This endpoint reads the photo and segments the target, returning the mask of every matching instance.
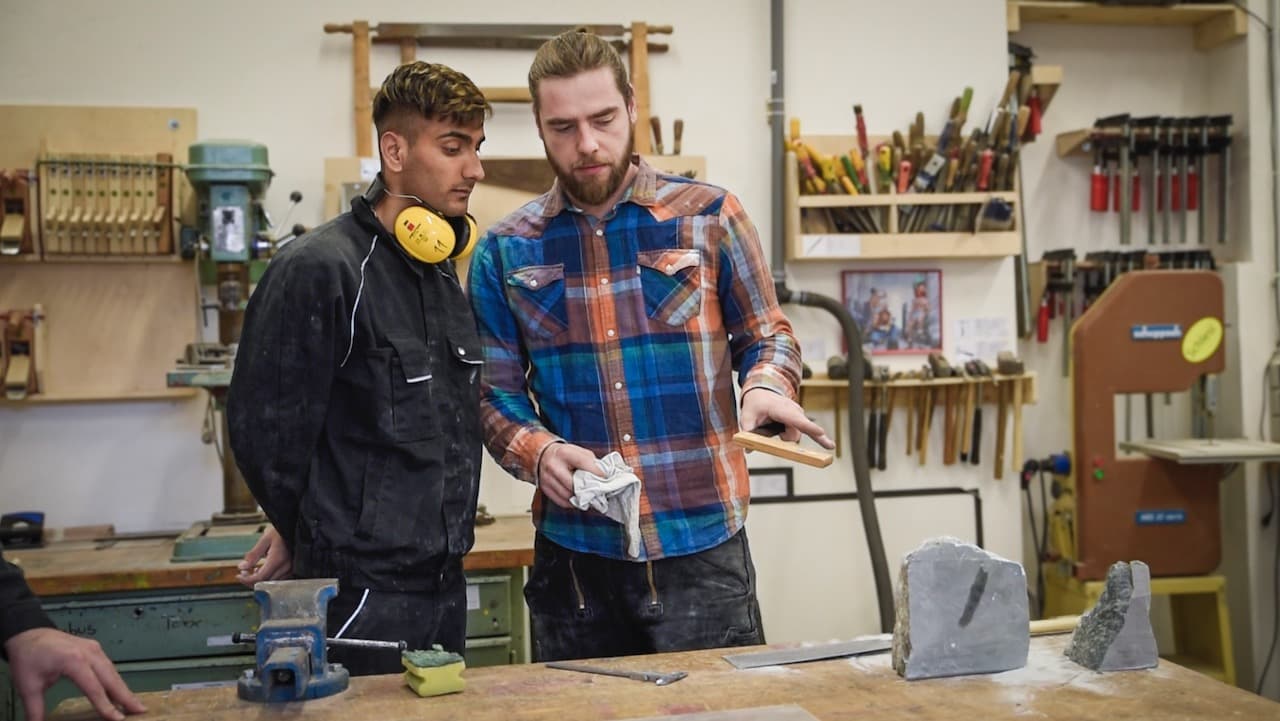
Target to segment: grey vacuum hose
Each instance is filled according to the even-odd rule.
[[[851,441],[851,452],[857,497],[865,532],[875,584],[882,632],[889,633],[893,631],[895,617],[890,576],[870,478],[864,421],[863,379],[865,372],[860,333],[852,316],[844,306],[833,298],[803,291],[792,291],[780,284],[774,284],[780,302],[824,309],[836,316],[846,341],[846,361],[849,373],[848,394],[848,419],[847,426]]]
[[[781,184],[785,173],[785,150],[783,146],[784,108],[783,0],[770,0],[771,90],[768,111],[771,133],[772,209],[771,270],[779,302],[822,308],[832,313],[839,321],[847,349],[848,385],[848,421],[856,490],[873,572],[882,633],[892,632],[895,619],[891,581],[870,478],[863,412],[863,380],[864,374],[861,337],[855,322],[847,308],[833,298],[801,291],[791,291],[786,287],[785,256],[785,211]]]

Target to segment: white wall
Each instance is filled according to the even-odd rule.
[[[350,21],[354,12],[371,21],[566,22],[673,23],[672,51],[651,60],[652,111],[667,121],[679,114],[686,120],[685,152],[706,155],[710,177],[738,193],[768,242],[771,219],[766,101],[769,92],[768,5],[764,0],[697,3],[653,0],[638,9],[633,3],[568,0],[548,6],[510,0],[426,6],[408,1],[277,3],[230,0],[219,3],[69,0],[21,4],[0,27],[0,66],[23,70],[0,74],[0,96],[8,103],[193,106],[199,110],[199,138],[250,138],[268,146],[276,176],[267,201],[279,214],[290,190],[300,189],[306,198],[293,220],[311,224],[320,219],[323,158],[353,153],[350,101],[350,37],[322,34],[322,23]],[[973,85],[975,118],[987,114],[1005,82],[1004,3],[999,0],[862,2],[798,0],[787,3],[787,115],[801,118],[809,133],[852,133],[851,103],[863,103],[872,134],[905,128],[917,110],[925,111],[930,133],[938,130],[952,97]],[[202,401],[0,410],[0,506],[44,508],[52,526],[112,522],[122,531],[173,527],[208,516],[220,507],[220,477],[212,450],[198,443]],[[879,629],[860,521],[851,503],[756,506],[750,524],[770,640],[845,637]],[[937,431],[930,464],[922,469],[903,457],[905,414],[899,413],[890,444],[892,465],[874,481],[878,490],[960,485],[981,490],[988,548],[1015,559],[1021,551],[1020,498],[1014,475],[991,481],[989,464],[979,469],[946,469],[937,462]],[[1013,261],[885,264],[895,267],[940,267],[944,273],[944,317],[997,317],[1012,325]],[[893,574],[902,553],[937,532],[972,534],[971,505],[962,499],[884,501],[884,526]],[[431,57],[461,67],[481,85],[519,85],[530,57],[524,53],[449,51]],[[487,128],[491,155],[540,155],[526,107],[501,105]],[[810,358],[818,368],[837,347],[836,325],[821,312],[789,309]],[[496,512],[524,512],[530,493],[487,464],[481,498]],[[800,492],[852,490],[848,454],[828,471],[796,470]],[[839,271],[854,264],[791,267],[792,286],[839,296]],[[378,48],[372,74],[375,82],[395,64],[396,49]],[[835,419],[828,411],[818,417],[830,427]],[[754,465],[779,465],[770,459],[753,458]]]

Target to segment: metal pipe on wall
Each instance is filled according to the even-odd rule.
[[[821,308],[835,316],[844,335],[849,373],[848,394],[848,425],[856,491],[868,547],[875,585],[882,633],[892,632],[894,623],[892,585],[870,480],[863,412],[863,386],[864,368],[860,333],[849,311],[836,299],[803,291],[792,291],[786,287],[784,202],[785,152],[783,137],[785,126],[783,0],[770,0],[771,88],[768,110],[771,133],[771,198],[772,220],[771,247],[771,271],[779,302]]]

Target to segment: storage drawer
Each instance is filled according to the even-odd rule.
[[[469,575],[467,579],[466,597],[467,601],[467,638],[507,635],[511,632],[511,616],[510,575]]]
[[[515,662],[511,637],[507,636],[485,638],[467,638],[464,655],[467,668],[490,666],[508,665]]]
[[[246,647],[231,645],[229,637],[234,632],[256,630],[260,619],[259,607],[248,590],[242,591],[157,593],[104,596],[83,600],[73,598],[45,600],[44,607],[58,628],[78,636],[97,640],[111,659],[116,662],[243,654]]]
[[[136,693],[171,690],[175,688],[224,685],[233,687],[245,669],[254,669],[254,655],[224,657],[200,659],[184,659],[168,661],[123,663],[117,665],[117,669],[128,686]],[[45,693],[46,713],[51,712],[58,703],[71,698],[82,696],[81,692],[66,678],[60,680]],[[14,704],[15,712],[21,708],[21,702],[15,699]],[[14,718],[20,720],[25,718],[23,713],[17,712]],[[5,686],[9,686],[8,679],[4,679]]]

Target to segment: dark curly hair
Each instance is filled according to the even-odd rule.
[[[492,108],[476,85],[464,74],[445,65],[417,61],[400,65],[388,75],[373,99],[373,120],[379,135],[390,129],[406,136],[411,144],[414,140],[416,125],[407,121],[415,117],[446,120],[465,127],[476,126],[492,114]]]

